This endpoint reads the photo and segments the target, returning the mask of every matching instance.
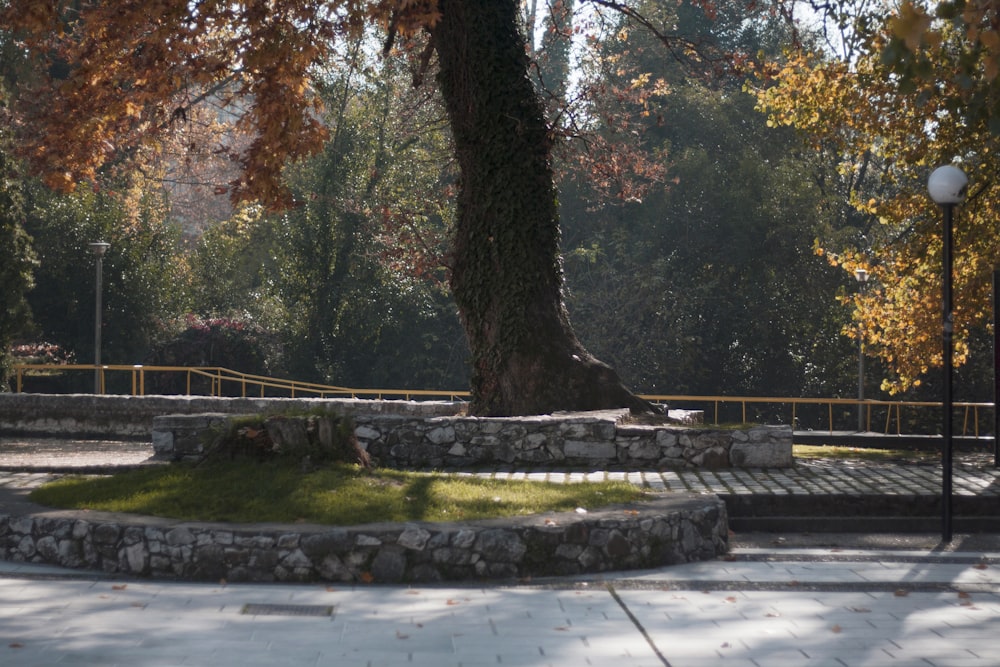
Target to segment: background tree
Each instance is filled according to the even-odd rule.
[[[29,330],[30,310],[26,297],[27,293],[33,286],[33,271],[36,261],[31,248],[30,239],[24,229],[25,215],[22,187],[23,177],[11,150],[8,115],[2,86],[0,86],[0,257],[5,258],[0,264],[0,391],[6,390],[10,364],[9,351],[15,338]]]
[[[152,342],[160,333],[160,323],[164,316],[181,311],[186,294],[185,284],[177,258],[176,234],[162,222],[162,204],[139,193],[133,199],[120,192],[96,192],[83,190],[70,195],[54,193],[37,184],[27,196],[25,229],[31,234],[39,261],[35,274],[36,286],[28,295],[35,328],[35,338],[59,344],[84,364],[93,358],[95,280],[94,259],[86,244],[100,239],[112,244],[104,260],[102,359],[105,363],[134,363],[144,357]]]
[[[898,17],[881,8],[856,25],[865,26],[862,52],[851,62],[800,54],[774,72],[775,85],[759,90],[760,106],[768,112],[772,124],[793,126],[803,130],[813,146],[830,146],[840,155],[839,172],[862,186],[852,190],[851,203],[866,220],[863,234],[851,239],[822,239],[817,249],[846,271],[864,268],[872,275],[871,288],[844,301],[858,313],[868,349],[881,358],[891,372],[882,387],[894,392],[920,386],[930,368],[940,365],[941,232],[940,213],[926,194],[927,176],[934,167],[958,160],[975,185],[968,203],[961,208],[955,243],[955,362],[960,365],[969,360],[972,340],[981,339],[990,318],[990,289],[992,268],[1000,258],[1000,241],[995,223],[999,193],[995,186],[997,141],[985,105],[973,113],[957,102],[967,99],[989,100],[996,86],[989,77],[989,54],[970,45],[968,32],[953,22],[942,22],[913,57],[905,56],[900,66],[892,64],[909,38],[921,42],[901,26],[911,21],[930,27],[905,7]],[[962,77],[974,57],[977,78]],[[961,394],[982,383],[959,383]],[[905,76],[893,75],[893,68],[902,66]],[[980,365],[990,361],[981,355]]]
[[[560,182],[569,306],[579,332],[598,355],[611,361],[630,385],[649,393],[783,395],[852,395],[856,387],[856,358],[853,343],[839,334],[849,317],[833,300],[855,283],[811,251],[815,237],[833,224],[827,213],[838,195],[821,187],[835,172],[832,166],[802,147],[794,131],[767,126],[766,119],[753,111],[754,99],[743,92],[744,77],[710,63],[693,70],[690,63],[662,59],[649,36],[620,22],[611,24],[586,60],[588,69],[581,85],[590,91],[595,134],[606,136],[608,143],[633,135],[633,160],[661,166],[662,173],[643,181],[630,169],[594,171],[589,168]],[[786,28],[762,6],[759,13],[734,7],[711,22],[697,6],[670,6],[678,30],[693,42],[715,40],[717,51],[778,53],[790,37]],[[646,80],[644,94],[629,92]]]
[[[364,19],[384,20],[392,34],[410,35],[426,27],[438,59],[438,80],[446,103],[462,177],[451,262],[451,287],[461,314],[472,357],[473,413],[512,414],[617,406],[650,408],[622,387],[614,372],[587,352],[574,335],[562,302],[558,220],[549,159],[551,144],[540,101],[528,81],[524,39],[518,31],[515,0],[452,0],[343,4],[288,0],[264,10],[256,3],[203,3],[195,9],[181,0],[159,0],[150,4],[100,3],[60,16],[60,3],[12,2],[3,19],[32,34],[34,53],[53,59],[50,71],[60,79],[21,98],[36,123],[47,129],[26,146],[35,164],[46,171],[49,184],[71,186],[83,179],[94,179],[100,166],[157,132],[185,110],[177,98],[192,86],[207,87],[236,74],[236,92],[249,102],[242,121],[257,137],[239,157],[244,173],[233,193],[273,203],[290,200],[279,179],[285,161],[314,152],[326,132],[315,113],[317,99],[309,93],[310,68],[324,59],[340,33],[358,29]]]
[[[268,213],[257,207],[247,207],[227,221],[207,229],[192,258],[197,312],[213,317],[245,317],[272,332],[285,343],[270,363],[271,370],[305,380],[358,387],[461,387],[467,382],[466,349],[453,304],[448,297],[442,260],[455,177],[450,162],[444,112],[432,90],[413,86],[405,52],[376,59],[364,50],[365,41],[359,38],[342,49],[317,77],[327,113],[323,120],[331,133],[320,154],[289,167],[284,178],[299,206],[280,213]]]

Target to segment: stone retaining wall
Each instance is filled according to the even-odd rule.
[[[143,396],[0,394],[0,434],[69,435],[76,437],[153,438],[158,453],[173,459],[197,453],[174,446],[174,434],[184,430],[183,417],[172,426],[154,427],[157,417],[184,415],[236,415],[327,409],[353,417],[357,425],[356,436],[372,457],[384,466],[449,468],[473,465],[503,465],[620,466],[650,468],[675,467],[787,467],[793,465],[791,428],[786,426],[761,426],[744,429],[628,424],[626,410],[511,418],[463,418],[464,403],[339,399],[270,399],[181,396]]]
[[[643,425],[628,423],[629,410],[616,410],[507,418],[441,417],[413,417],[359,412],[354,415],[356,438],[377,465],[386,467],[452,469],[499,465],[645,469],[697,467],[711,468],[738,467],[787,467],[793,465],[791,428],[786,426],[758,426],[745,429],[729,429],[664,425]],[[170,415],[154,418],[152,441],[158,456],[171,459],[198,458],[205,442],[204,431],[225,422],[228,416],[217,412],[197,415]]]
[[[432,401],[372,400],[339,399],[239,398],[196,396],[133,396],[81,394],[68,395],[18,393],[0,393],[0,434],[51,436],[130,438],[149,439],[154,417],[171,414],[223,413],[228,414],[254,414],[293,411],[306,412],[316,409],[335,409],[346,416],[363,412],[367,414],[424,417],[459,414],[464,411],[464,403]]]
[[[728,530],[725,505],[718,498],[672,493],[649,502],[582,513],[564,513],[475,522],[391,524],[336,528],[317,526],[239,526],[179,522],[148,518],[139,522],[116,515],[88,514],[86,518],[54,512],[23,516],[0,515],[0,557],[6,560],[102,570],[109,573],[215,581],[311,581],[384,582],[519,578],[653,567],[715,558],[727,550]]]
[[[616,410],[505,418],[439,417],[417,419],[395,416],[357,415],[355,434],[373,459],[391,467],[461,468],[480,465],[500,465],[646,469],[695,467],[718,468],[737,466],[748,467],[787,467],[792,465],[792,431],[788,426],[759,426],[743,429],[633,424],[628,421],[629,411]]]

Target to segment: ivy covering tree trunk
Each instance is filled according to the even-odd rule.
[[[517,30],[515,0],[439,0],[440,20],[433,29],[434,45],[439,57],[439,82],[450,119],[462,179],[452,257],[451,285],[469,342],[472,361],[472,414],[487,416],[543,414],[558,410],[583,410],[624,407],[647,412],[653,407],[624,388],[615,372],[586,351],[573,332],[563,302],[557,200],[550,160],[551,142],[542,105],[530,81],[524,40]]]

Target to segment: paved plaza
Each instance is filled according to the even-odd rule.
[[[657,569],[503,584],[393,586],[328,584],[313,585],[200,583],[145,579],[0,561],[0,665],[212,665],[278,665],[575,666],[582,665],[676,667],[717,665],[743,667],[904,665],[926,667],[994,667],[1000,663],[1000,539],[993,535],[957,535],[951,545],[939,545],[935,536],[733,534],[731,551],[724,559]],[[813,461],[783,471],[759,470],[617,473],[492,470],[475,474],[571,482],[586,478],[622,478],[656,489],[738,494],[938,493],[941,469],[933,465],[894,464],[853,465],[848,462]],[[15,465],[0,447],[0,487],[9,499],[61,473],[38,462],[50,454],[66,469],[91,470],[142,463],[142,449],[131,454],[111,448],[71,457],[41,452]],[[990,462],[967,456],[956,463],[956,494],[996,496],[999,476]]]
[[[528,470],[499,467],[466,473],[502,479],[523,479],[558,482],[627,480],[655,491],[685,491],[699,493],[739,495],[819,495],[842,494],[869,495],[939,495],[941,488],[941,471],[939,463],[909,461],[873,464],[868,462],[812,459],[797,461],[795,467],[783,469],[752,469],[649,471],[565,471],[540,467]],[[153,451],[149,442],[90,440],[64,440],[1,438],[0,443],[0,471],[37,473],[100,472],[149,464]],[[974,453],[955,455],[953,484],[955,496],[1000,497],[1000,469],[994,467],[992,453]]]
[[[997,634],[1000,630],[1000,553],[737,548],[724,560],[597,577],[551,580],[516,586],[230,585],[123,579],[39,566],[0,562],[0,664],[23,666],[64,665],[359,665],[485,666],[489,665],[646,667],[730,665],[742,667],[819,666],[844,667],[889,665],[986,667],[998,664]]]

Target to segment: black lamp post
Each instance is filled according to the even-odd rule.
[[[953,322],[952,289],[952,225],[954,208],[964,200],[968,182],[966,175],[955,166],[947,165],[935,169],[928,179],[928,190],[931,197],[943,210],[943,335],[943,357],[942,361],[944,377],[943,398],[942,497],[942,542],[949,543],[952,538],[952,440],[953,433],[952,374],[953,368],[952,349]]]
[[[859,433],[866,431],[863,412],[864,410],[863,402],[864,398],[864,359],[863,336],[862,324],[859,319],[858,328],[858,407],[857,413],[858,425],[857,429]],[[863,293],[870,276],[869,272],[864,269],[860,268],[855,270],[855,277],[859,284],[860,291]]]
[[[103,257],[110,246],[107,242],[94,242],[87,245],[96,258],[95,319],[94,385],[94,394],[102,394],[101,379],[101,344],[102,322],[102,267]]]

